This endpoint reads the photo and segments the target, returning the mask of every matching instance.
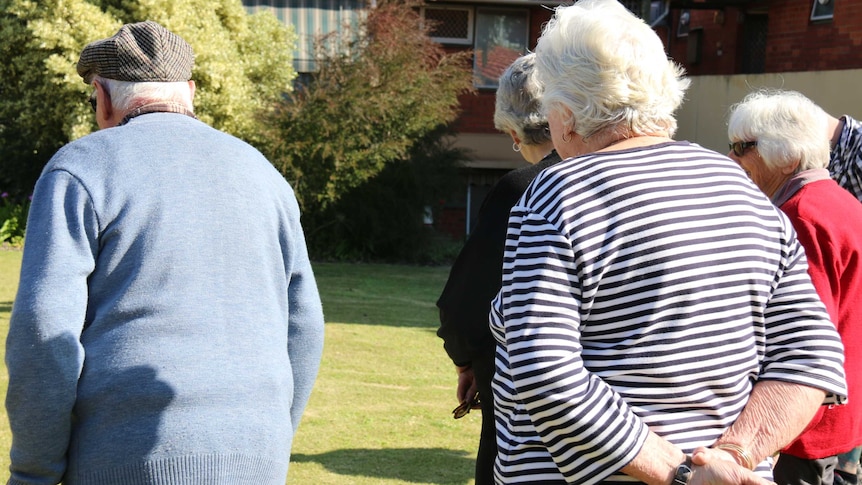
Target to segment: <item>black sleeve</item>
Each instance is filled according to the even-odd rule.
[[[498,181],[486,197],[479,212],[477,223],[453,265],[443,291],[437,302],[440,313],[440,327],[436,334],[443,339],[446,352],[456,365],[468,365],[473,359],[493,352],[494,342],[489,329],[488,318],[491,302],[501,287],[503,256],[509,213],[529,184],[542,169],[559,160],[553,152],[553,157],[549,162],[547,157],[542,163],[510,172]]]

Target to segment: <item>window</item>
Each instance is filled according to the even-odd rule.
[[[527,51],[529,27],[528,10],[478,8],[476,18],[476,38],[474,52],[474,84],[480,88],[496,88],[500,76],[511,63]]]
[[[768,16],[761,14],[750,14],[745,16],[745,21],[743,25],[743,41],[741,45],[746,46],[742,51],[742,60],[741,73],[746,74],[759,74],[765,72],[766,52],[766,45],[768,21]]]
[[[830,20],[833,18],[834,6],[835,0],[813,0],[813,5],[810,19],[813,21]]]
[[[422,8],[421,14],[423,19],[428,22],[430,30],[430,37],[435,41],[444,44],[458,44],[471,45],[473,41],[473,8],[452,6],[427,6]]]
[[[691,15],[689,9],[683,9],[680,14],[677,31],[677,37],[684,37],[689,35]]]
[[[669,3],[662,1],[651,1],[650,4],[649,25],[654,26],[658,23],[664,21],[669,14]]]

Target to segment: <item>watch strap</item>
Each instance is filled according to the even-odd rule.
[[[686,454],[685,461],[678,466],[675,472],[671,485],[688,485],[692,475],[692,458]]]

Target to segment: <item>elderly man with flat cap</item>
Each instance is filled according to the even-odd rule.
[[[184,40],[153,21],[124,25],[114,36],[88,44],[81,54],[77,72],[95,89],[91,99],[100,130],[65,146],[49,161],[37,183],[30,211],[19,288],[12,313],[6,347],[9,382],[6,405],[13,436],[10,484],[278,484],[285,484],[292,441],[317,373],[323,345],[323,315],[292,188],[256,149],[197,120],[193,113],[193,49]]]

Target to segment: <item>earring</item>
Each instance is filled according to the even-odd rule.
[[[513,143],[512,148],[514,152],[520,152],[521,150],[521,146],[517,143]]]

